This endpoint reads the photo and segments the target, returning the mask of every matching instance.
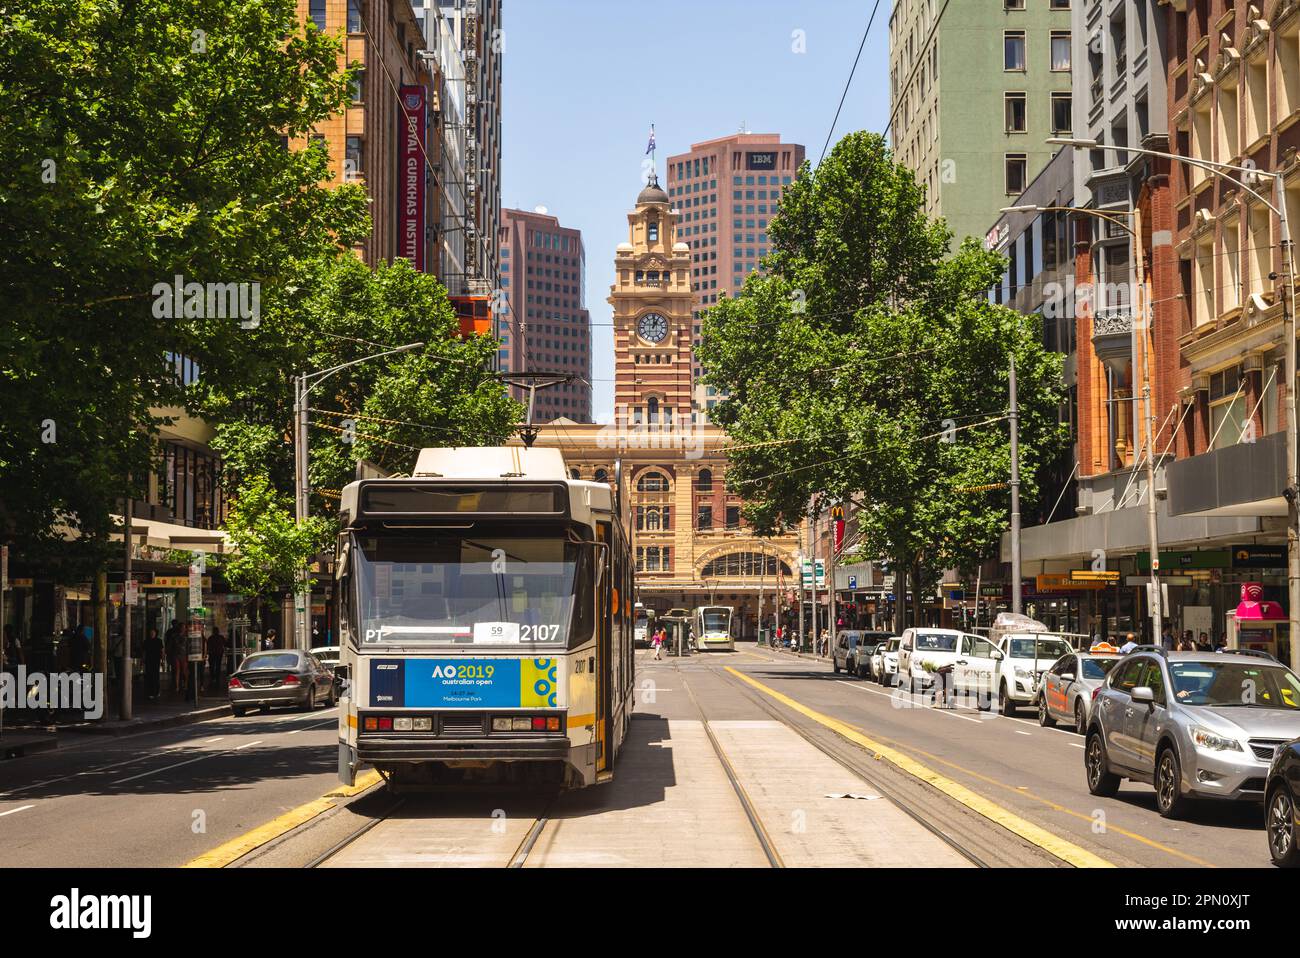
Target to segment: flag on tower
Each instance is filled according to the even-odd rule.
[[[654,152],[656,148],[654,126],[652,123],[648,143],[645,153],[648,155]]]

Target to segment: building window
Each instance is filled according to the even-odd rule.
[[[1004,31],[1004,71],[1016,71],[1023,72],[1026,68],[1026,37],[1024,31]]]
[[[326,6],[325,0],[310,0],[309,9],[310,18],[318,30],[323,32],[327,29]]]
[[[350,179],[364,172],[363,158],[364,154],[362,137],[349,134],[346,138],[345,150],[346,148],[344,176],[345,180]]]
[[[667,492],[669,488],[667,479],[663,474],[656,472],[650,472],[645,474],[638,480],[637,489],[640,492]]]
[[[697,491],[702,492],[711,492],[713,488],[713,480],[711,470],[707,469],[703,469],[698,473],[697,482]],[[709,395],[714,395],[714,387],[708,387],[708,391]]]
[[[1004,112],[1005,132],[1010,133],[1023,133],[1027,131],[1026,94],[1022,92],[1005,93],[1004,100]]]
[[[712,505],[700,505],[697,509],[697,529],[703,531],[710,531],[713,527]]]
[[[348,0],[347,19],[347,29],[349,33],[362,33],[360,5],[360,0]]]
[[[1008,195],[1017,196],[1024,191],[1027,184],[1027,154],[1007,154],[1005,158],[1005,177],[1006,181],[1005,188]]]
[[[1072,132],[1072,96],[1070,92],[1051,93],[1052,132],[1056,134]]]
[[[1067,72],[1071,70],[1071,34],[1067,31],[1052,31],[1051,36],[1051,70],[1055,72]]]
[[[657,219],[651,219],[647,221],[647,240],[652,243],[658,241],[659,237],[659,227]]]
[[[1234,366],[1211,375],[1209,396],[1211,449],[1220,449],[1240,442],[1244,425],[1244,419],[1248,411],[1242,383],[1241,366]]]
[[[1025,7],[1025,0],[1004,0],[1004,8],[1007,10],[1023,10]]]
[[[738,529],[740,526],[740,507],[737,505],[728,505],[726,508],[726,528],[730,530]]]
[[[365,82],[365,67],[359,67],[355,69],[352,78],[352,103],[359,104],[364,102]]]

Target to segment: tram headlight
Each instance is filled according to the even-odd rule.
[[[512,729],[515,731],[529,731],[532,727],[532,722],[529,717],[516,717],[512,718]]]
[[[413,729],[416,731],[432,731],[432,717],[417,717],[413,719]]]
[[[413,719],[409,717],[398,717],[393,720],[393,729],[396,731],[413,731]]]
[[[493,731],[510,731],[512,726],[510,717],[494,717],[492,720],[492,727]]]

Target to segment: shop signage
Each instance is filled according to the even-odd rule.
[[[33,587],[33,578],[11,578],[8,584],[10,589],[29,589]]]
[[[398,186],[400,199],[399,224],[399,255],[407,259],[417,271],[425,272],[425,148],[427,119],[424,87],[416,85],[404,85],[399,88],[403,120],[399,152]]]
[[[1167,571],[1201,569],[1221,569],[1228,568],[1230,564],[1230,551],[1225,549],[1182,552],[1160,551],[1159,568]],[[1149,550],[1136,553],[1136,564],[1139,572],[1149,572]]]
[[[1287,547],[1283,545],[1233,545],[1231,549],[1231,568],[1285,568],[1287,564]]]
[[[1195,580],[1191,575],[1161,575],[1160,580],[1163,584],[1173,586],[1191,586]],[[1150,575],[1128,575],[1124,580],[1126,586],[1145,587],[1150,583]]]
[[[769,152],[750,152],[746,153],[746,168],[750,170],[774,170],[776,157],[775,152],[767,151]]]
[[[1120,577],[1119,570],[1071,570],[1070,575],[1071,580],[1075,582],[1118,582]]]
[[[1099,581],[1074,581],[1069,574],[1040,574],[1035,577],[1036,592],[1049,593],[1063,591],[1081,591],[1100,590],[1106,588],[1106,583]]]
[[[143,588],[166,589],[185,589],[189,587],[190,580],[188,576],[174,576],[154,575],[152,582],[141,584]],[[210,590],[212,583],[210,576],[201,576],[201,585],[203,589]]]

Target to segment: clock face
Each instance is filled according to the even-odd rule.
[[[668,334],[668,322],[661,314],[651,312],[642,316],[638,323],[638,334],[643,340],[655,344],[662,342]]]

